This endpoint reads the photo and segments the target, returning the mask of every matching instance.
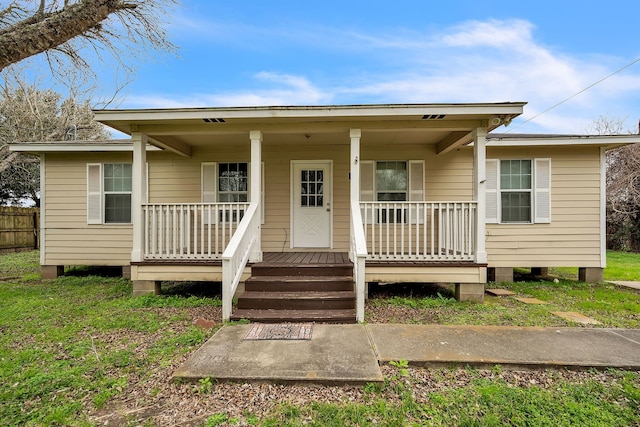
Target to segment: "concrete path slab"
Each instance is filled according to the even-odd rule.
[[[555,315],[564,319],[574,322],[587,325],[594,325],[601,324],[601,322],[597,320],[577,312],[553,312],[552,310],[551,314]]]
[[[539,304],[541,305],[548,304],[548,302],[540,300],[536,298],[526,297],[515,297],[514,299],[526,304]]]
[[[515,293],[506,289],[485,289],[485,293],[495,296],[508,296],[515,295]]]
[[[579,367],[614,368],[640,370],[640,330],[601,329],[593,328],[551,328],[484,326],[463,326],[370,324],[366,326],[375,345],[380,361],[406,360],[415,365],[432,366],[439,366],[452,364],[482,366],[499,364],[506,366],[531,367]]]
[[[224,326],[198,350],[189,359],[186,363],[175,372],[174,377],[195,380],[208,377],[221,380],[292,382],[312,381],[318,383],[348,383],[361,384],[369,382],[379,382],[383,380],[376,355],[363,325],[333,325],[315,324],[313,329],[311,340],[244,340],[252,325]]]
[[[636,281],[612,281],[611,283],[621,286],[640,290],[640,282]]]

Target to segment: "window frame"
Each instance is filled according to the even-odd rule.
[[[500,223],[507,224],[530,224],[534,223],[534,172],[534,159],[500,159],[498,163],[498,194],[500,218]],[[516,162],[529,162],[529,184],[528,188],[502,188],[502,167],[504,162]],[[521,220],[514,220],[504,221],[504,215],[503,194],[521,194],[523,193],[528,194],[529,206],[528,205],[529,215],[529,219],[525,221]],[[522,172],[519,176],[521,181],[523,176]]]
[[[106,166],[125,165],[133,166],[132,162],[105,162],[101,163],[87,163],[87,224],[96,225],[132,225],[133,177],[133,170],[130,177],[128,177],[131,181],[130,190],[123,190],[115,191],[111,190],[107,191],[105,183],[106,178],[105,173]],[[107,221],[107,195],[128,195],[130,200],[129,213],[129,221]]]
[[[374,163],[374,195],[377,202],[384,202],[388,203],[399,202],[405,202],[409,201],[409,161],[405,160],[376,160]],[[404,190],[400,190],[396,189],[392,190],[388,189],[380,190],[378,187],[378,171],[381,170],[377,167],[382,163],[396,163],[394,164],[404,163],[405,182],[405,186]],[[404,200],[380,200],[380,194],[404,194]],[[397,172],[398,169],[392,169]],[[384,170],[392,170],[390,169],[381,169]]]

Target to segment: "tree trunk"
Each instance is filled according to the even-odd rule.
[[[61,45],[75,37],[86,33],[99,27],[101,22],[111,14],[122,10],[134,8],[136,6],[121,0],[82,0],[57,11],[48,13],[39,12],[30,19],[16,24],[4,30],[0,35],[0,70],[23,59],[46,51]]]

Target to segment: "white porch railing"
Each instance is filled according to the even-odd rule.
[[[384,260],[471,261],[475,259],[477,202],[360,202],[361,212],[369,260]]]
[[[365,262],[368,255],[367,250],[366,241],[359,204],[356,201],[351,203],[351,229],[349,258],[354,263],[354,278],[356,298],[356,322],[364,322],[365,283]]]
[[[249,207],[249,203],[166,203],[162,204],[143,204],[144,226],[144,260],[181,260],[220,259],[235,232]]]
[[[257,203],[251,203],[245,213],[236,231],[224,252],[222,255],[222,275],[223,279],[222,288],[222,315],[223,321],[229,321],[232,311],[232,300],[242,276],[246,265],[251,255],[254,251],[254,247],[260,240],[259,236],[261,217],[259,212]]]

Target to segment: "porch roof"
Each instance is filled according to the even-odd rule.
[[[629,144],[640,143],[640,135],[584,135],[550,134],[523,134],[491,133],[487,135],[487,146],[499,147],[538,146],[594,145],[605,147],[609,149]]]
[[[190,155],[191,147],[206,146],[219,142],[226,143],[246,143],[248,130],[260,130],[265,136],[264,143],[293,144],[334,144],[340,141],[348,141],[349,129],[362,129],[363,143],[401,144],[439,144],[438,152],[471,142],[471,131],[482,127],[491,130],[508,123],[523,112],[524,102],[505,102],[498,103],[440,104],[403,104],[243,107],[118,110],[95,110],[97,120],[125,134],[139,132],[147,135],[150,143],[170,150],[182,155]]]
[[[507,123],[522,113],[525,102],[505,102],[501,103],[463,103],[409,104],[332,105],[320,106],[280,106],[179,108],[157,109],[128,109],[98,110],[94,111],[97,120],[124,133],[130,134],[136,126],[147,126],[165,124],[206,124],[247,125],[254,126],[258,123],[285,124],[305,122],[374,122],[400,120],[414,120],[419,121],[482,120],[499,119],[487,124],[490,128],[495,128],[502,124]]]

